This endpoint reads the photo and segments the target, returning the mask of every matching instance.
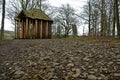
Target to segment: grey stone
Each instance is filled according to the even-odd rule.
[[[75,65],[72,63],[67,64],[68,67],[73,67]]]
[[[74,77],[78,77],[79,76],[81,72],[80,69],[75,69],[76,73],[72,75]]]
[[[84,57],[83,60],[85,61],[89,61],[91,60],[87,57]]]
[[[115,78],[116,77],[120,77],[120,73],[114,73]]]
[[[13,76],[15,77],[13,78],[17,79],[22,77],[22,75],[17,74]]]
[[[19,70],[14,73],[14,74],[18,75],[25,74],[25,72]]]
[[[120,55],[117,55],[116,58],[120,59]]]
[[[93,75],[88,75],[88,80],[97,80],[97,77]]]

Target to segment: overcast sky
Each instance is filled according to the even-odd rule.
[[[49,0],[49,1],[51,5],[59,7],[60,6],[63,4],[69,4],[74,8],[78,8],[83,7],[83,5],[88,1],[86,0]]]
[[[74,9],[79,10],[77,9],[82,10],[83,4],[84,6],[87,1],[88,0],[49,0],[50,5],[58,7],[62,5],[63,4],[70,4]],[[14,25],[10,24],[10,21],[6,19],[5,22],[5,30],[12,30],[13,32],[14,28]],[[1,21],[1,17],[0,15],[0,19]]]

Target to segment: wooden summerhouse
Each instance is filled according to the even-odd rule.
[[[33,39],[31,38],[35,39],[50,38],[51,38],[51,33],[52,35],[51,31],[51,27],[53,26],[51,26],[53,22],[48,16],[49,15],[47,15],[42,11],[38,9],[34,9],[30,11],[28,11],[22,10],[15,18],[15,38],[18,39]]]

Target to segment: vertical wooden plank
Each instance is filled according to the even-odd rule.
[[[38,35],[37,33],[39,39],[40,37],[40,20],[38,20],[38,25],[37,29]]]
[[[25,32],[26,34],[26,38],[28,38],[28,18],[26,18],[26,28]]]
[[[42,40],[42,27],[43,23],[41,19],[40,28],[40,37]]]
[[[32,38],[35,38],[35,24],[33,19],[32,22]]]
[[[18,21],[17,32],[17,39],[19,39],[19,19]]]
[[[16,40],[18,37],[18,19],[16,22]]]
[[[40,21],[38,19],[37,26],[37,33],[39,39],[40,37]]]
[[[24,27],[23,26],[24,30],[24,40],[26,37],[26,32],[25,34],[26,28],[26,21],[24,19],[23,23]]]
[[[14,30],[15,34],[15,40],[16,38],[16,19],[15,22],[15,32]]]
[[[29,22],[30,24],[30,19],[28,19],[28,23],[27,32],[27,37],[29,40],[30,36],[30,27]]]
[[[29,18],[28,23],[28,37],[30,40],[30,28],[31,20]]]
[[[30,40],[32,37],[31,36],[31,32],[32,24],[32,20],[30,18],[29,25],[29,36]]]
[[[20,19],[18,22],[18,39],[20,39]]]
[[[48,20],[46,23],[46,38],[48,38]]]
[[[23,29],[24,23],[23,25],[23,20],[22,18],[21,29],[21,37],[22,39],[24,35],[22,34],[24,34],[23,31],[24,33]]]
[[[33,38],[33,20],[31,20],[31,38]]]
[[[38,30],[37,32],[38,26],[38,22],[39,21],[35,20],[35,37],[38,38]]]
[[[50,38],[50,21],[48,24],[48,38]]]
[[[48,28],[49,32],[49,38],[53,37],[52,36],[52,34],[51,27],[52,29],[52,24],[53,23],[49,22],[49,30]]]

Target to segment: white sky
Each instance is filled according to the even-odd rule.
[[[80,12],[80,8],[82,11],[83,4],[84,6],[87,1],[88,0],[49,0],[50,5],[58,7],[62,5],[63,4],[70,4],[74,9],[78,10],[78,8]],[[15,31],[14,30],[14,25],[12,25],[10,21],[7,19],[5,19],[5,30]],[[79,34],[82,34],[83,28],[81,27],[79,27]],[[0,23],[1,21],[1,14],[0,16]],[[82,30],[81,31],[81,29],[82,29]]]
[[[84,7],[82,6],[88,1],[86,0],[51,0],[49,1],[51,5],[59,7],[60,6],[63,4],[70,4],[73,8],[77,9],[76,8]]]

